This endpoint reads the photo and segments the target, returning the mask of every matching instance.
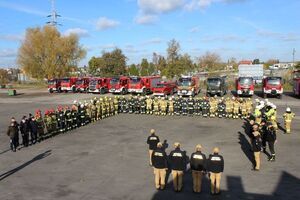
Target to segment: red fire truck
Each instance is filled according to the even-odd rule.
[[[141,77],[130,77],[128,92],[133,93],[138,93],[144,95],[148,94],[153,93],[153,88],[156,87],[157,83],[161,81],[161,77],[159,76],[145,76]]]
[[[200,93],[200,80],[198,76],[181,76],[178,81],[178,89],[177,94],[183,96],[194,96]]]
[[[262,90],[264,99],[265,98],[269,95],[276,96],[279,98],[281,98],[283,93],[283,89],[282,78],[280,77],[266,77],[263,79]]]
[[[129,78],[125,76],[121,76],[119,77],[114,77],[110,79],[109,92],[115,94],[120,94],[124,95],[128,93],[129,82]]]
[[[76,82],[78,78],[76,77],[72,77],[68,78],[65,78],[61,79],[61,90],[67,93],[69,91],[76,92]]]
[[[92,93],[97,93],[104,94],[108,92],[109,90],[109,84],[110,78],[92,78],[89,83],[89,92]]]
[[[236,81],[236,92],[238,96],[252,96],[254,93],[254,82],[252,77],[239,77]]]
[[[168,81],[162,81],[157,83],[156,87],[153,88],[153,95],[158,96],[172,95],[177,92],[177,86],[176,82]]]
[[[52,93],[55,91],[59,93],[61,92],[61,80],[59,79],[49,79],[48,82],[48,90],[51,94]]]
[[[78,80],[76,82],[76,91],[79,92],[88,92],[89,88],[89,86],[90,78],[88,77],[84,77],[82,78],[78,78]]]
[[[294,95],[299,97],[300,95],[300,70],[295,70],[293,73],[293,89]]]

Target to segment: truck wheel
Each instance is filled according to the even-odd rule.
[[[58,87],[57,92],[60,93],[62,92],[60,87],[59,89]]]
[[[100,89],[100,94],[105,94],[105,89],[103,88]]]
[[[278,99],[282,99],[282,95],[280,93],[277,97]]]
[[[88,93],[89,92],[89,88],[86,88],[85,91],[85,93]]]
[[[144,88],[142,92],[142,94],[144,97],[147,93],[146,89]]]
[[[75,93],[76,93],[76,87],[72,87],[72,92]]]
[[[53,89],[51,87],[49,90],[49,93],[53,93]]]
[[[123,88],[121,92],[121,95],[125,95],[127,93],[125,89]]]

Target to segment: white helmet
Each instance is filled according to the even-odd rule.
[[[82,104],[79,106],[82,108],[84,108],[84,105]]]
[[[278,107],[274,104],[272,104],[271,107],[276,110],[277,108]]]
[[[267,99],[265,99],[266,104],[268,102],[270,101]]]
[[[260,101],[260,105],[263,107],[265,105],[264,101]]]
[[[286,112],[291,112],[291,108],[289,107],[287,107],[286,110]]]
[[[273,104],[271,102],[267,101],[266,104],[267,106],[271,106],[271,108]]]
[[[75,100],[74,99],[73,104],[77,104],[77,100]]]
[[[258,103],[260,102],[259,99],[255,99],[255,102]]]

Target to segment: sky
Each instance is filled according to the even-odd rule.
[[[102,51],[110,51],[117,47],[122,49],[128,59],[127,64],[139,63],[143,57],[151,61],[153,52],[165,56],[168,43],[171,39],[179,40],[181,47],[180,53],[189,53],[194,60],[208,51],[218,53],[224,62],[234,56],[237,60],[258,58],[263,61],[276,58],[282,61],[293,61],[293,48],[295,48],[295,60],[300,60],[300,0],[294,0],[87,0],[83,1],[65,0],[55,0],[55,9],[61,16],[57,21],[62,25],[57,27],[63,36],[74,32],[80,36],[80,43],[87,51],[87,56],[79,63],[81,66],[86,65],[92,56],[101,56]],[[27,28],[32,27],[44,26],[48,20],[47,15],[51,14],[51,0],[0,0],[0,67],[16,67],[16,56]]]

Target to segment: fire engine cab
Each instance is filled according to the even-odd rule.
[[[109,83],[110,79],[108,78],[94,78],[90,80],[89,85],[89,92],[92,93],[97,93],[104,94],[108,92],[109,90]]]
[[[153,95],[158,96],[172,95],[177,92],[177,86],[175,82],[174,82],[168,81],[170,82],[165,81],[162,81],[157,83],[156,87],[153,88]]]
[[[110,83],[109,92],[115,94],[120,94],[124,95],[128,93],[129,82],[129,78],[125,76],[120,76],[122,77],[114,77],[110,79]]]
[[[88,92],[89,88],[89,86],[90,78],[86,77],[82,78],[78,78],[78,80],[76,82],[76,91],[79,92]]]
[[[78,78],[76,77],[72,77],[68,78],[65,78],[61,79],[61,90],[67,93],[69,91],[76,92],[76,82]]]
[[[280,99],[283,93],[282,77],[265,77],[263,80],[263,86],[262,90],[264,98],[265,98],[269,95],[276,96]]]
[[[128,92],[133,93],[138,93],[144,95],[148,94],[153,93],[153,88],[156,87],[157,83],[161,81],[161,77],[159,76],[145,76],[143,77],[130,77],[129,84]]]
[[[183,96],[193,96],[197,95],[200,91],[200,84],[199,77],[195,76],[181,76],[178,81],[178,89],[177,94]]]
[[[293,91],[295,96],[300,96],[300,70],[297,70],[293,72]]]
[[[252,96],[254,93],[254,82],[252,77],[239,77],[236,81],[236,91],[238,96]]]
[[[61,92],[61,80],[59,79],[52,79],[48,80],[48,90],[51,94],[52,93],[55,91],[59,93]]]

